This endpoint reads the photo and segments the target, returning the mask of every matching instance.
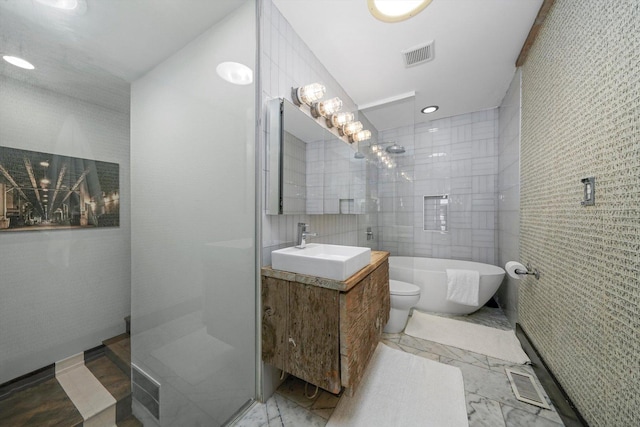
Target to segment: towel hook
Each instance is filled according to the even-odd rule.
[[[536,280],[539,280],[540,276],[540,274],[537,268],[536,269],[532,269],[529,262],[526,266],[527,271],[524,271],[520,269],[515,269],[515,273],[519,275],[531,275],[535,276]]]

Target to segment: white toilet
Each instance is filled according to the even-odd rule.
[[[384,329],[384,333],[398,333],[404,330],[408,319],[409,311],[412,307],[416,305],[420,297],[420,288],[413,284],[395,280],[389,280],[390,294],[390,317],[388,322]]]

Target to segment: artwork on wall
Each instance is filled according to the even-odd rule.
[[[78,229],[102,227],[118,227],[120,218],[119,187],[119,164],[59,155],[22,150],[0,146],[0,232],[65,229]]]

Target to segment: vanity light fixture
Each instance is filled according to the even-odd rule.
[[[421,111],[424,114],[429,114],[434,112],[438,110],[439,108],[439,106],[433,105],[432,106],[428,106],[423,108]]]
[[[391,23],[403,21],[408,19],[416,15],[427,7],[433,0],[367,0],[369,10],[372,15],[377,19],[384,22]]]
[[[319,101],[324,95],[326,91],[325,86],[319,83],[314,83],[296,88],[292,88],[292,94],[291,96],[293,101],[297,106],[301,106],[303,103],[311,106],[315,102]]]
[[[352,112],[342,112],[334,114],[329,118],[327,118],[327,126],[331,128],[332,127],[340,127],[345,125],[350,122],[354,121],[355,117]]]
[[[370,130],[360,130],[349,137],[350,142],[360,142],[365,141],[371,138],[371,134],[372,135]]]
[[[343,103],[341,99],[337,97],[326,100],[314,103],[311,106],[310,111],[313,117],[317,118],[321,116],[326,118],[331,116],[342,108]]]
[[[361,122],[359,121],[355,121],[357,122],[352,122],[348,123],[340,128],[339,127],[339,132],[341,136],[346,135],[346,136],[350,136],[362,130],[363,126]]]
[[[15,56],[7,55],[3,55],[2,58],[7,62],[17,67],[29,70],[31,70],[35,69],[35,66],[29,62],[24,59]]]

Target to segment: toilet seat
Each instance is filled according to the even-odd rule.
[[[391,295],[406,296],[412,296],[420,294],[420,288],[413,284],[405,282],[394,280],[389,280],[390,292]]]

